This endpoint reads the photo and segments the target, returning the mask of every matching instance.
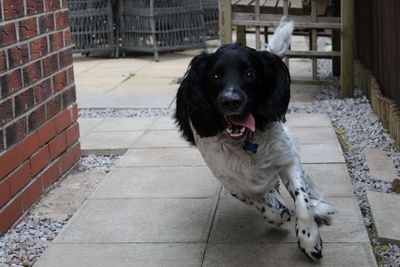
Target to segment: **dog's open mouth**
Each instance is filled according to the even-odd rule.
[[[230,137],[236,140],[240,140],[247,136],[247,135],[255,132],[255,120],[252,114],[250,113],[246,113],[248,114],[238,115],[229,115],[225,116],[226,126],[226,130]]]

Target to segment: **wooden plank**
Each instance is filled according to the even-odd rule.
[[[233,12],[232,15],[232,19],[235,20],[255,20],[255,16],[254,12],[248,13],[249,12]],[[280,21],[283,15],[279,14],[262,14],[261,12],[260,16],[260,20],[265,21],[281,22]],[[312,17],[308,15],[309,16],[290,15],[290,19],[294,21],[294,22],[303,23],[312,22]],[[341,19],[340,21],[340,17],[318,17],[318,22],[325,23],[329,23],[336,24],[340,25]],[[253,10],[254,11],[254,7]]]
[[[231,4],[231,0],[219,0],[219,20],[220,36],[221,44],[227,44],[232,43],[232,19]]]
[[[341,0],[341,15],[342,19],[341,36],[341,53],[342,51],[341,60],[341,84],[342,82],[341,91],[341,97],[353,97],[353,88],[354,80],[353,76],[354,72],[353,65],[353,24],[354,4],[354,0]]]
[[[340,51],[319,51],[315,50],[301,51],[293,50],[290,50],[286,51],[286,56],[293,57],[310,57],[310,58],[314,56],[315,57],[323,57],[327,58],[334,57],[340,57],[341,54]]]
[[[293,84],[299,84],[316,85],[340,85],[340,81],[334,80],[323,80],[305,79],[292,79],[291,82]]]
[[[305,28],[314,29],[340,29],[342,24],[338,23],[325,23],[317,22],[319,23],[305,22],[294,22],[294,25],[296,29],[307,29]],[[280,22],[278,21],[263,21],[245,20],[241,20],[233,19],[232,21],[232,25],[254,26],[273,27],[274,27],[278,26]]]

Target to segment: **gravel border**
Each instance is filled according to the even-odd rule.
[[[71,213],[65,220],[57,220],[41,216],[42,217],[33,216],[35,205],[33,205],[27,213],[16,226],[10,229],[4,234],[0,236],[0,267],[13,266],[32,266],[48,246],[51,241],[56,237],[72,215]],[[107,174],[115,165],[120,156],[111,155],[105,156],[88,155],[81,157],[77,172],[103,171]],[[46,190],[48,192],[57,186],[62,180],[59,180]],[[47,194],[43,194],[44,198]]]

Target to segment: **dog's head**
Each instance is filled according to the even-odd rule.
[[[268,123],[274,121],[285,121],[285,114],[287,110],[290,97],[290,78],[288,70],[282,60],[277,56],[265,51],[258,51],[239,44],[229,44],[221,47],[213,54],[203,53],[193,59],[177,94],[177,104],[175,118],[178,126],[187,140],[194,144],[194,140],[190,125],[190,121],[197,132],[201,137],[214,136],[225,130],[231,138],[241,140],[258,129],[262,131]]]

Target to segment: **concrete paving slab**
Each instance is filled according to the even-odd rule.
[[[81,82],[76,84],[77,95],[84,94],[104,94],[110,91],[114,88],[118,86],[121,82],[107,82],[91,83]]]
[[[306,85],[292,84],[290,90],[291,101],[311,102],[315,101],[315,96],[320,90],[320,86],[312,85]]]
[[[156,130],[176,130],[178,129],[171,115],[166,117],[161,117],[157,118],[154,122],[148,129],[153,131]]]
[[[95,198],[201,198],[199,197],[207,198],[219,196],[221,185],[207,167],[127,167],[125,168],[117,168],[113,170],[92,197]]]
[[[166,148],[162,149],[129,149],[121,160],[118,162],[117,167],[140,166],[204,166],[205,163],[199,151],[193,148]]]
[[[365,155],[368,166],[370,171],[371,177],[376,180],[379,180],[387,182],[392,182],[394,178],[398,177],[396,169],[394,167],[392,159],[388,156],[386,152],[378,149],[364,149],[363,154]]]
[[[148,131],[143,134],[139,139],[130,146],[132,148],[156,148],[177,147],[190,147],[190,144],[182,138],[180,133],[175,130],[171,131]]]
[[[271,266],[288,267],[297,266],[295,267],[316,266],[333,266],[338,267],[359,266],[372,267],[377,266],[371,247],[368,243],[355,243],[351,244],[343,243],[324,243],[323,258],[316,263],[311,261],[297,248],[297,244],[270,244],[249,243],[245,244],[208,244],[203,265],[204,267],[237,266],[260,267]]]
[[[98,124],[92,129],[92,131],[96,132],[113,131],[111,132],[126,131],[144,131],[155,121],[156,117],[132,117],[126,118],[106,118]]]
[[[380,241],[385,242],[396,243],[400,245],[400,215],[399,211],[400,203],[400,196],[392,194],[388,194],[375,192],[371,191],[367,191],[367,195],[368,201],[370,205],[376,233]]]
[[[80,132],[80,135],[81,139],[87,134],[98,124],[105,119],[101,118],[79,118],[78,120]]]
[[[135,142],[143,133],[142,131],[126,131],[124,132],[95,132],[89,133],[81,139],[81,144],[82,154],[99,154],[97,155],[115,154],[120,155],[124,153],[131,144]]]
[[[93,199],[89,199],[73,217],[54,241],[56,243],[90,243],[99,242],[103,243],[124,242],[205,242],[207,239],[214,212],[217,199],[202,198],[204,199]]]
[[[167,84],[160,84],[158,85],[151,82],[145,83],[130,83],[124,82],[109,92],[109,93],[122,94],[143,94],[143,93],[147,94],[154,95],[155,98],[159,94],[176,94],[179,85],[166,83]]]
[[[210,238],[210,242],[255,242],[280,243],[297,242],[294,230],[294,220],[286,224],[280,229],[273,229],[259,213],[232,197],[225,197],[220,199],[214,221]],[[353,197],[329,197],[325,200],[335,206],[338,212],[334,216],[334,222],[330,227],[321,227],[321,233],[323,241],[328,242],[345,242],[349,243],[360,242],[369,242],[359,207],[357,199]],[[292,200],[288,198],[283,198],[289,208],[293,209],[294,205]]]
[[[147,267],[174,267],[201,266],[201,263],[205,247],[205,243],[163,243],[133,244],[122,244],[54,244],[43,254],[35,265],[39,267],[57,266],[58,267],[86,267],[90,266],[103,267],[117,266],[122,267],[140,266]]]
[[[317,127],[328,126],[332,126],[332,124],[327,114],[313,114],[301,113],[298,113],[294,114],[290,114],[286,115],[287,121],[287,125],[289,128],[296,127]]]
[[[337,138],[336,134],[332,127],[323,127],[319,126],[321,127],[294,127],[290,129],[290,131],[295,137],[299,145],[300,144],[339,144]]]
[[[129,94],[131,95],[123,94],[80,94],[78,89],[78,94],[77,101],[79,108],[120,108],[168,108],[173,100],[176,94],[169,93],[163,94],[158,94],[156,98],[151,94]]]
[[[343,157],[341,148],[339,144],[304,144],[300,146],[300,159],[302,163],[345,163],[344,157]]]

